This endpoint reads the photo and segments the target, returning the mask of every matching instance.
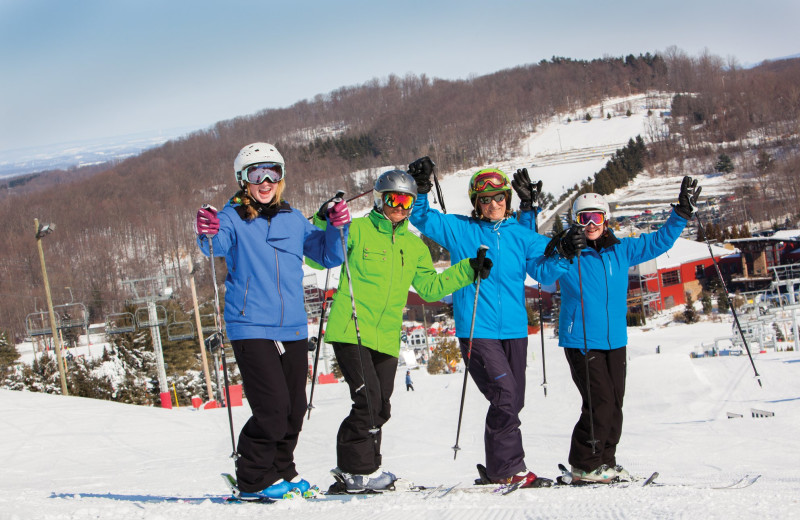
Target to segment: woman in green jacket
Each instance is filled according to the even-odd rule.
[[[347,274],[343,269],[338,290],[334,296],[324,340],[333,346],[338,364],[350,389],[352,409],[340,426],[337,436],[337,467],[332,471],[339,482],[344,482],[348,492],[387,489],[397,478],[391,473],[381,471],[381,427],[390,419],[390,400],[393,390],[399,355],[403,308],[406,304],[410,285],[427,301],[435,301],[474,282],[478,272],[484,279],[490,273],[491,261],[486,258],[481,266],[476,259],[465,259],[439,274],[435,271],[429,250],[422,240],[408,229],[408,217],[417,195],[416,181],[401,169],[384,172],[374,184],[374,209],[366,216],[352,221],[347,242],[347,250],[361,344],[359,348]]]

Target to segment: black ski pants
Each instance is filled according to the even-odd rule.
[[[591,471],[603,464],[613,467],[617,464],[615,454],[622,433],[623,415],[622,411],[626,376],[626,347],[610,350],[588,350],[588,377],[586,369],[586,359],[582,349],[564,348],[573,381],[578,389],[582,398],[581,413],[572,433],[569,461],[571,465],[586,471]],[[590,418],[588,387],[591,391],[591,399],[592,413]],[[592,421],[596,446],[593,453],[592,442]]]
[[[253,415],[241,429],[237,449],[236,473],[240,490],[246,492],[257,492],[282,479],[290,480],[297,476],[294,460],[294,452],[307,408],[306,387],[308,368],[308,351],[306,339],[282,343],[284,352],[280,353],[277,342],[265,339],[231,340],[234,353],[243,381],[244,390]]]
[[[380,450],[382,433],[381,428],[389,419],[391,410],[390,399],[393,391],[398,362],[398,358],[361,346],[343,343],[332,343],[339,367],[349,387],[352,404],[350,413],[342,422],[337,434],[337,465],[344,472],[355,474],[369,474],[375,472],[381,465],[382,459]],[[369,432],[374,426],[378,431],[374,433]]]
[[[524,405],[526,379],[525,375],[528,337],[507,340],[473,338],[469,372],[477,387],[489,402],[489,408],[486,416],[484,438],[487,476],[493,480],[505,479],[525,469],[524,452],[520,428],[521,422],[519,415]],[[469,339],[459,338],[462,357],[466,360],[469,347]]]

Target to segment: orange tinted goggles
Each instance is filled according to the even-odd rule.
[[[406,210],[411,208],[414,202],[414,198],[411,194],[401,193],[389,192],[384,194],[383,198],[384,204],[390,207],[399,207]]]

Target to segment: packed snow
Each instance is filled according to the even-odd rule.
[[[0,519],[159,518],[205,520],[228,518],[307,518],[319,515],[329,520],[436,518],[469,519],[564,518],[797,518],[800,493],[800,470],[796,439],[800,426],[797,351],[755,352],[754,359],[764,387],[759,388],[747,356],[690,358],[701,342],[732,333],[729,319],[690,325],[676,324],[668,311],[644,327],[630,329],[626,421],[617,460],[635,474],[646,476],[658,470],[663,487],[525,489],[503,496],[454,490],[442,498],[410,493],[398,493],[351,501],[299,500],[268,505],[215,503],[212,499],[227,492],[218,474],[234,470],[227,410],[159,409],[79,398],[0,390],[4,418],[0,426],[2,473],[0,477]],[[383,429],[384,468],[418,484],[472,487],[476,463],[483,463],[483,420],[488,404],[469,380],[458,457],[452,460],[463,374],[429,375],[424,369],[412,371],[415,391],[405,392],[404,367],[399,368],[392,403],[392,418]],[[557,477],[557,463],[566,463],[571,429],[578,416],[580,403],[562,352],[548,327],[545,336],[547,396],[543,393],[542,359],[539,335],[530,336],[526,404],[521,416],[527,467],[543,477]],[[305,425],[295,457],[301,474],[324,490],[334,481],[327,472],[336,465],[335,434],[350,405],[346,384],[316,385],[312,415]],[[742,489],[712,489],[747,475],[762,475],[752,486]],[[232,408],[236,435],[250,414],[246,405]],[[775,413],[772,417],[752,418],[752,409]],[[728,419],[728,411],[744,417]]]

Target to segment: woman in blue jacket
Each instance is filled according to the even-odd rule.
[[[242,148],[234,162],[234,170],[240,189],[218,214],[215,208],[204,207],[198,211],[196,219],[197,242],[203,253],[208,256],[212,240],[214,256],[225,256],[227,267],[224,319],[226,328],[243,381],[244,389],[253,415],[241,430],[237,447],[236,474],[240,491],[279,499],[294,488],[306,493],[309,483],[298,477],[293,456],[307,406],[305,390],[307,375],[307,320],[303,297],[303,257],[307,256],[325,267],[339,266],[343,261],[339,228],[348,229],[350,220],[348,208],[343,201],[331,207],[327,214],[329,225],[326,232],[314,226],[297,210],[292,208],[282,197],[285,186],[285,163],[280,153],[269,143],[254,143]]]
[[[582,397],[581,414],[572,434],[569,458],[573,479],[607,482],[617,479],[630,481],[630,475],[616,460],[616,448],[621,436],[623,417],[622,411],[626,374],[628,268],[655,258],[671,248],[692,216],[700,189],[690,177],[684,177],[678,203],[664,225],[657,231],[634,238],[618,239],[608,227],[609,206],[601,195],[593,193],[580,194],[572,206],[573,227],[554,237],[548,247],[548,255],[558,252],[562,258],[549,258],[546,263],[557,263],[562,271],[559,279],[562,301],[559,317],[559,345],[563,347],[574,382]]]
[[[526,363],[528,335],[524,288],[527,273],[543,283],[551,283],[543,269],[550,266],[540,263],[549,239],[531,230],[533,218],[522,219],[528,226],[522,224],[513,218],[511,208],[511,183],[505,173],[494,168],[477,171],[470,180],[468,193],[474,209],[471,216],[444,214],[430,207],[426,196],[432,185],[430,179],[434,166],[430,158],[424,157],[409,165],[409,171],[416,181],[419,194],[409,219],[421,232],[448,250],[453,264],[472,255],[481,244],[489,247],[486,257],[492,261],[492,275],[481,282],[469,368],[469,373],[490,404],[485,423],[486,476],[491,482],[502,483],[521,482],[522,487],[544,486],[550,483],[527,469],[521,435],[519,414],[524,405]],[[457,334],[464,360],[467,356],[476,285],[472,284],[452,294]],[[520,205],[531,213],[529,200]]]

